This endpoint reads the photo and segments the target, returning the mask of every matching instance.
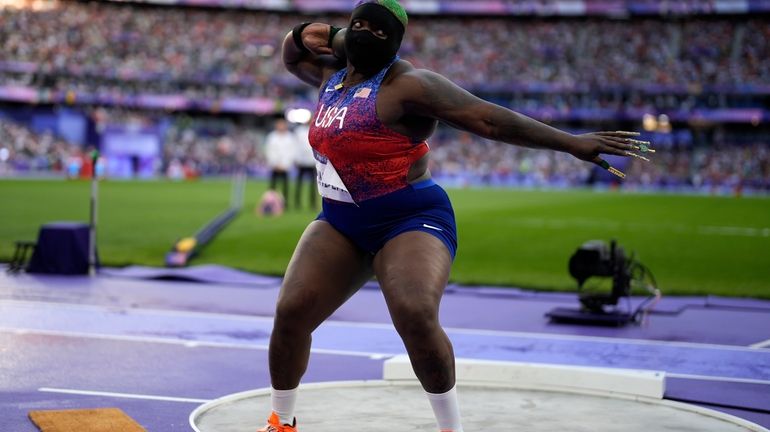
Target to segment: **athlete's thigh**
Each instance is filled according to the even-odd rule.
[[[452,262],[451,256],[443,242],[434,236],[422,231],[410,231],[401,234],[388,241],[376,255],[374,261],[374,269],[392,316],[401,312],[418,313],[437,313],[439,304],[447,283]]]
[[[314,328],[329,316],[365,283],[372,275],[371,258],[369,254],[357,248],[354,244],[325,221],[314,221],[306,229],[300,239],[288,266],[279,295],[276,314],[283,315],[288,319],[295,320]]]

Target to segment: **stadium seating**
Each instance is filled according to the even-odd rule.
[[[619,127],[639,129],[643,118],[665,114],[674,126],[662,131],[654,125],[643,135],[661,149],[654,164],[629,163],[626,188],[656,188],[735,192],[770,190],[770,172],[767,140],[770,117],[770,18],[763,10],[727,11],[712,2],[682,2],[677,11],[661,10],[663,3],[649,0],[611,3],[586,0],[581,13],[548,12],[546,1],[533,0],[505,10],[510,16],[472,16],[468,10],[455,10],[446,16],[413,15],[401,55],[418,66],[437,70],[482,97],[534,117],[577,131]],[[344,25],[346,17],[338,13],[310,16],[270,11],[145,6],[115,2],[50,1],[48,10],[0,8],[0,143],[5,155],[0,161],[0,175],[59,173],[77,178],[85,167],[83,145],[97,145],[111,126],[148,129],[162,138],[162,153],[148,173],[178,179],[231,173],[237,166],[245,166],[250,175],[264,176],[267,172],[261,147],[265,130],[260,122],[246,121],[231,114],[270,115],[289,105],[313,108],[316,92],[287,73],[280,60],[278,43],[295,22],[315,19]],[[488,142],[442,128],[432,140],[434,174],[450,184],[512,185],[564,187],[607,181],[591,167],[566,155],[543,154]],[[63,130],[45,131],[62,125],[57,109],[65,105],[92,131],[81,139],[63,136]],[[45,129],[29,111],[32,106],[51,106]],[[304,12],[307,2],[285,2]],[[616,6],[624,8],[625,17],[618,20]],[[444,2],[434,2],[442,12],[447,12]],[[337,3],[327,2],[333,13]]]

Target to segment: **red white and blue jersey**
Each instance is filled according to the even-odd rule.
[[[309,140],[315,154],[317,165],[319,191],[322,196],[338,201],[356,203],[384,195],[408,186],[408,173],[411,166],[429,151],[426,141],[415,141],[389,128],[379,120],[376,109],[376,101],[382,82],[390,67],[397,61],[397,57],[372,78],[353,86],[345,88],[341,85],[345,77],[346,69],[336,72],[321,90],[318,106],[310,127]]]

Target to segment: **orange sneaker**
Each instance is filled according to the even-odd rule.
[[[281,425],[279,417],[275,412],[272,412],[268,420],[268,424],[264,427],[258,430],[257,432],[297,432],[296,423],[296,417],[293,421],[292,425],[287,424]]]

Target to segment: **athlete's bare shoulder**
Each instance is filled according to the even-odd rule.
[[[421,85],[418,78],[413,74],[420,69],[415,68],[410,62],[403,60],[398,60],[390,69],[384,78],[382,86],[386,91],[387,96],[390,102],[396,103],[400,103],[408,99],[407,96],[411,93],[421,91]]]
[[[399,76],[409,72],[416,69],[410,62],[400,59],[392,65],[385,77],[383,84],[388,85],[391,81]]]
[[[404,113],[414,115],[432,118],[455,124],[458,117],[467,117],[478,113],[477,108],[485,102],[467,91],[439,73],[426,69],[416,68],[405,61],[403,65],[399,65],[390,78],[388,87],[394,102],[403,107]]]
[[[422,92],[425,86],[426,76],[434,73],[425,69],[419,69],[406,60],[400,60],[392,66],[383,83],[383,85],[388,87],[399,94],[408,95],[415,95],[415,92]]]
[[[400,101],[431,105],[445,99],[460,100],[464,101],[469,94],[464,90],[442,75],[427,69],[415,68],[410,62],[402,61],[393,66],[393,73],[386,77],[386,85],[399,97]]]

